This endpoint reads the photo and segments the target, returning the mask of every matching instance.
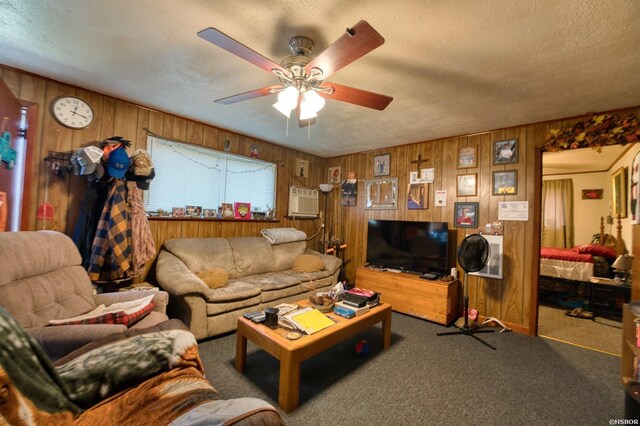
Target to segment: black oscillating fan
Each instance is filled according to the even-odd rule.
[[[458,262],[465,272],[463,288],[464,296],[464,325],[458,331],[437,333],[438,336],[463,334],[474,338],[495,351],[496,348],[473,334],[477,333],[488,333],[495,330],[481,330],[473,329],[469,326],[468,311],[468,273],[473,272],[477,272],[485,267],[490,256],[490,246],[487,240],[481,234],[471,234],[464,238],[458,249]]]

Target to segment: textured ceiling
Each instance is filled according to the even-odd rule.
[[[624,146],[620,145],[603,146],[599,152],[591,148],[585,148],[568,150],[556,152],[543,152],[543,175],[570,174],[592,172],[606,172],[632,147],[631,143]]]
[[[251,136],[326,157],[624,107],[640,104],[640,1],[636,0],[475,0],[356,1],[352,0],[212,0],[0,0],[0,63]],[[276,62],[289,55],[288,42],[293,35],[306,35],[315,41],[314,55],[320,52],[360,19],[368,21],[386,40],[385,44],[333,75],[329,81],[395,97],[387,109],[381,112],[329,99],[309,134],[292,121],[287,131],[285,118],[272,107],[275,95],[231,105],[214,104],[212,100],[277,83],[276,77],[195,36],[198,31],[212,26]]]

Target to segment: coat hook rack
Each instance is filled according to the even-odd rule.
[[[72,166],[70,160],[73,154],[69,152],[64,152],[48,151],[48,155],[43,160],[51,164],[51,169],[53,173],[60,177],[64,177],[64,176],[72,171]]]

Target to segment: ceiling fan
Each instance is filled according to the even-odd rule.
[[[295,110],[300,128],[314,124],[317,113],[324,105],[325,99],[332,99],[378,110],[384,110],[394,98],[351,87],[324,81],[329,76],[383,44],[385,39],[365,21],[361,20],[349,29],[315,59],[309,55],[313,47],[313,40],[304,36],[295,36],[290,40],[289,47],[294,55],[283,59],[279,65],[213,27],[207,28],[197,33],[198,36],[231,53],[277,76],[281,84],[276,84],[215,100],[217,103],[229,104],[278,93],[278,100],[273,106],[289,118],[291,111]]]

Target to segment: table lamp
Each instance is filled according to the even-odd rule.
[[[612,268],[616,270],[620,275],[622,284],[629,285],[629,274],[632,268],[633,260],[633,256],[625,254],[618,256],[612,265]]]

